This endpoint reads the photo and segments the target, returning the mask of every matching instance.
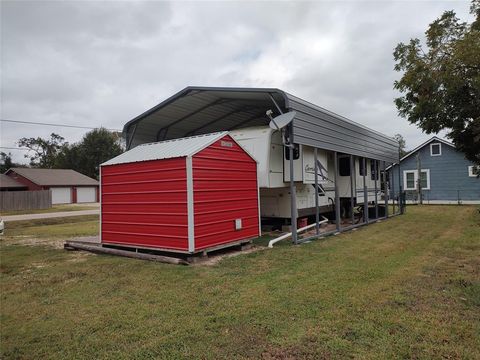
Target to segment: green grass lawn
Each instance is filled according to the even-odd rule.
[[[110,256],[65,251],[46,246],[24,246],[15,241],[21,236],[69,236],[68,227],[77,235],[85,224],[93,235],[97,230],[90,219],[77,219],[69,225],[54,223],[40,227],[35,223],[10,229],[1,244],[1,359],[36,359],[43,358],[176,359],[180,358],[233,359],[247,358],[282,359],[357,358],[365,359],[418,358],[480,358],[480,215],[474,206],[410,206],[406,215],[397,217],[350,232],[298,246],[280,242],[278,247],[226,259],[213,266],[178,266]]]
[[[73,205],[68,204],[64,205],[56,205],[46,209],[26,210],[5,211],[1,211],[1,216],[17,215],[30,214],[49,213],[54,212],[75,211],[86,210],[99,209],[99,207],[91,205],[90,206],[86,205]]]

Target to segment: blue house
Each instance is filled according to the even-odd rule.
[[[387,168],[389,175],[390,192],[398,196],[399,186],[399,178],[402,190],[406,191],[407,202],[412,201],[417,202],[417,183],[420,179],[422,198],[425,204],[480,204],[480,168],[465,159],[464,154],[456,150],[454,145],[437,137],[431,138],[400,159],[400,164]],[[417,169],[417,157],[419,158],[421,169],[420,178]]]

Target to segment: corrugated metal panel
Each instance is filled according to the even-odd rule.
[[[227,132],[220,132],[211,134],[195,136],[186,138],[176,139],[161,142],[151,143],[140,145],[104,163],[100,166],[113,165],[127,163],[156,160],[173,158],[191,156],[227,134]]]
[[[295,143],[313,146],[329,150],[392,162],[398,162],[398,143],[394,139],[334,113],[277,89],[271,88],[226,88],[188,87],[126,124],[124,130],[127,142],[134,146],[146,142],[156,141],[160,138],[170,139],[195,134],[253,126],[268,125],[269,120],[264,113],[270,109],[279,114],[270,97],[272,95],[282,111],[296,110],[298,115],[293,122]]]
[[[294,142],[297,143],[334,151],[390,162],[394,162],[398,161],[398,142],[392,138],[387,137],[380,133],[353,122],[345,118],[295,97],[287,93],[289,108],[296,111],[297,115],[293,121],[294,137]]]
[[[188,251],[187,195],[186,166],[185,158],[177,158],[158,161],[147,161],[139,163],[119,164],[112,166],[101,167],[101,184],[102,188],[101,197],[102,204],[101,229],[103,243],[162,248],[183,251]]]
[[[256,162],[227,135],[224,139],[220,140],[193,156],[193,167],[195,243],[195,251],[218,245],[259,236],[259,217]],[[235,219],[242,219],[242,230],[235,230]],[[222,140],[231,142],[231,147],[222,146]]]

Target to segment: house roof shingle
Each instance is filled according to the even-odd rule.
[[[99,185],[98,181],[80,173],[70,169],[50,169],[28,168],[10,168],[7,172],[13,171],[40,186],[97,186]]]

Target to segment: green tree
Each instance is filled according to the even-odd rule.
[[[399,147],[400,157],[401,158],[407,154],[406,147],[406,142],[402,135],[400,134],[395,134],[394,137],[399,143]]]
[[[55,167],[56,158],[60,150],[65,144],[64,138],[52,132],[49,139],[44,139],[39,137],[35,138],[23,138],[19,139],[18,146],[27,148],[31,150],[27,154],[23,155],[30,160],[30,167],[51,168]]]
[[[115,132],[111,132],[103,128],[99,128],[91,131],[86,134],[80,142],[73,144],[63,146],[57,157],[55,164],[56,168],[70,168],[91,177],[98,179],[99,171],[99,165],[104,162],[122,153],[123,149],[121,142],[121,134]]]
[[[11,153],[0,152],[0,173],[2,174],[6,172],[9,169],[15,166],[14,165],[14,164],[11,157]]]
[[[410,123],[415,124],[428,134],[437,133],[442,130],[447,130],[447,137],[451,139],[457,148],[465,154],[466,158],[480,165],[480,0],[473,0],[470,12],[475,16],[475,20],[470,24],[460,22],[454,11],[447,11],[439,18],[430,24],[426,32],[426,45],[424,50],[419,39],[411,39],[408,44],[401,43],[395,48],[394,57],[396,61],[395,70],[403,73],[402,78],[394,83],[394,88],[401,92],[402,96],[394,100],[400,116],[407,118]]]

